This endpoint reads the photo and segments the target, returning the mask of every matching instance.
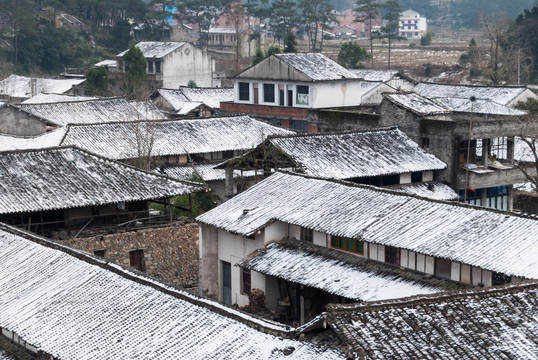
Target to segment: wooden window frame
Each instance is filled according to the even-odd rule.
[[[313,231],[314,230],[302,227],[300,229],[300,238],[301,240],[313,243]]]
[[[385,246],[385,263],[390,264],[396,266],[400,266],[401,262],[401,249],[396,247],[389,246]],[[394,255],[390,255],[389,253],[393,252],[394,250]]]
[[[334,236],[331,236],[331,248],[333,248],[348,252],[354,253],[355,254],[364,255],[364,242],[361,240],[350,238]],[[349,249],[349,244],[352,243],[352,249]],[[361,249],[357,249],[359,244]]]
[[[249,295],[252,289],[252,278],[251,269],[241,268],[242,269],[241,274],[241,293],[247,295]]]

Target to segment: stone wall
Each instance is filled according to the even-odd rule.
[[[160,279],[164,282],[170,283],[176,286],[188,288],[196,287],[198,282],[198,259],[199,255],[198,226],[195,222],[187,224],[176,224],[167,227],[146,229],[100,236],[84,238],[78,238],[64,241],[60,243],[92,253],[104,250],[105,259],[125,265],[130,266],[130,252],[137,249],[143,251],[143,265],[145,272]]]

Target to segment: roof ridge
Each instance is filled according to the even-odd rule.
[[[263,319],[250,314],[244,314],[237,310],[226,307],[211,300],[200,297],[180,290],[153,277],[146,273],[140,274],[121,265],[97,258],[83,251],[61,244],[40,236],[19,229],[0,222],[0,230],[16,235],[40,245],[60,251],[77,259],[109,271],[127,279],[152,288],[163,293],[204,308],[244,324],[256,330],[269,334],[276,334],[285,338],[293,338],[298,335],[297,330],[288,326],[268,322]],[[248,318],[254,319],[254,322]]]
[[[509,293],[516,293],[531,289],[538,289],[538,280],[531,280],[516,284],[507,284],[483,288],[475,288],[441,292],[439,293],[419,295],[396,299],[374,301],[370,302],[357,303],[348,305],[342,304],[329,304],[326,311],[331,314],[350,312],[368,312],[374,310],[379,310],[399,308],[435,303],[441,301],[461,299],[472,297],[487,297]]]
[[[314,180],[331,182],[345,186],[359,188],[400,196],[415,198],[419,200],[436,203],[443,204],[450,206],[465,208],[477,211],[482,211],[500,214],[501,215],[510,216],[538,221],[538,218],[526,214],[522,214],[511,212],[504,210],[477,206],[458,202],[434,199],[423,197],[418,195],[405,193],[387,188],[374,186],[372,185],[360,184],[338,179],[331,179],[321,178],[306,174],[291,172],[280,169],[277,172],[288,175],[306,178]]]
[[[82,99],[70,101],[61,101],[51,102],[29,103],[23,103],[19,105],[30,106],[48,105],[59,104],[82,103],[91,102],[109,101],[112,100],[124,100],[129,103],[125,98],[121,97],[104,97],[102,98]],[[60,95],[62,94],[57,94]]]
[[[315,137],[334,136],[351,134],[372,133],[377,133],[394,130],[399,130],[398,126],[390,126],[386,127],[383,127],[371,129],[353,130],[342,131],[338,132],[322,133],[300,133],[284,135],[269,135],[267,138],[268,140],[280,138],[286,138]]]

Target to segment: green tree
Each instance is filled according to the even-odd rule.
[[[271,44],[267,50],[265,56],[266,57],[268,57],[275,54],[279,54],[282,53],[281,47],[275,44]]]
[[[131,44],[128,51],[124,54],[123,58],[125,66],[125,94],[128,99],[133,100],[144,100],[149,94],[149,88],[146,70],[147,62],[140,49],[139,49],[133,44]]]
[[[525,10],[516,20],[509,30],[508,35],[508,39],[509,43],[515,44],[517,52],[517,60],[520,76],[517,77],[530,83],[534,83],[538,81],[538,5],[536,5],[530,10]],[[525,69],[528,75],[524,77],[525,71],[520,71]]]
[[[298,15],[296,9],[296,2],[293,0],[275,0],[272,5],[269,20],[269,24],[270,28],[273,33],[275,41],[279,44],[284,40],[287,34],[291,32],[292,28],[298,24]]]
[[[86,79],[85,84],[85,95],[96,96],[109,96],[108,86],[109,84],[108,71],[102,66],[97,68],[91,67],[86,71],[85,76]]]
[[[331,23],[338,23],[337,19],[333,11],[334,9],[328,0],[300,0],[299,5],[302,13],[301,17],[301,21],[308,36],[310,50],[315,51],[322,51],[323,41],[323,36],[319,36],[322,31],[329,28]]]
[[[339,64],[347,68],[355,69],[360,68],[360,62],[369,59],[371,56],[365,49],[356,44],[352,42],[345,42],[341,45],[337,60]]]
[[[297,46],[296,35],[292,32],[291,31],[286,35],[285,42],[285,47],[283,51],[285,53],[293,53],[297,52]]]
[[[431,45],[432,41],[433,34],[431,30],[427,30],[425,34],[421,36],[420,40],[420,44],[423,46],[427,46]]]
[[[255,65],[262,61],[265,57],[263,51],[260,46],[258,46],[254,57],[252,61],[252,65]]]
[[[386,25],[381,28],[381,32],[380,37],[388,39],[388,69],[392,68],[391,67],[390,61],[391,59],[391,51],[392,41],[400,39],[405,39],[399,35],[399,19],[401,11],[401,8],[397,0],[388,0],[380,7],[385,11],[384,18]]]
[[[189,10],[189,14],[187,17],[187,21],[193,22],[197,24],[199,29],[199,43],[201,46],[205,42],[207,46],[207,33],[212,23],[217,15],[217,10],[219,7],[220,0],[185,0],[184,3],[185,8]]]
[[[368,22],[368,29],[370,45],[371,63],[372,68],[373,66],[373,41],[374,35],[372,32],[372,21],[376,19],[379,15],[377,9],[380,5],[374,0],[356,0],[354,11],[358,13],[357,17],[355,18],[355,22]]]

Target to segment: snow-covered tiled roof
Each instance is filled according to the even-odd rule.
[[[31,212],[70,208],[163,198],[186,194],[199,191],[199,187],[162,176],[147,172],[73,148],[55,148],[53,149],[0,153],[0,207],[0,213],[4,214],[8,213]]]
[[[428,295],[376,303],[346,305],[330,304],[321,320],[328,324],[348,346],[346,353],[350,358],[373,359],[454,359],[470,358],[491,359],[536,359],[538,355],[538,343],[535,338],[538,331],[538,282],[527,283],[482,289],[462,290],[457,292]]]
[[[253,149],[270,135],[292,134],[291,131],[279,128],[253,119],[248,116],[238,116],[234,117],[210,118],[195,120],[182,120],[160,121],[145,123],[140,122],[69,126],[68,131],[61,145],[73,145],[112,159],[129,159],[138,157],[136,134],[153,134],[154,143],[152,152],[152,156],[158,156],[207,153],[234,150],[246,150]]]
[[[103,66],[108,67],[117,67],[117,61],[115,60],[107,59],[102,61],[101,61],[93,65],[96,68]]]
[[[95,97],[79,96],[75,96],[56,94],[50,94],[40,93],[33,97],[22,102],[21,104],[39,104],[48,103],[69,102],[80,101],[95,100],[99,98]]]
[[[359,79],[354,73],[343,67],[326,56],[320,53],[283,53],[273,55],[291,67],[295,69],[313,81],[323,81],[349,79]]]
[[[0,152],[5,151],[25,150],[34,149],[41,149],[59,146],[65,134],[66,130],[65,128],[59,128],[58,130],[51,131],[39,136],[31,137],[24,137],[5,135],[0,135]]]
[[[362,79],[366,81],[375,82],[387,82],[391,80],[395,76],[398,74],[398,71],[392,70],[382,70],[360,69],[349,69],[349,71],[353,72],[357,77]]]
[[[308,175],[324,178],[347,179],[361,177],[376,176],[445,169],[447,165],[434,156],[425,152],[403,132],[397,128],[339,134],[329,134],[301,135],[274,137],[269,139],[270,143],[287,155]]]
[[[388,188],[406,193],[407,194],[414,195],[434,200],[454,201],[459,199],[459,195],[449,186],[437,181],[432,182],[416,183],[395,185]]]
[[[208,31],[210,34],[219,33],[235,34],[236,33],[236,29],[234,28],[213,27],[211,27]]]
[[[69,124],[88,124],[131,121],[144,120],[134,107],[128,103],[125,99],[118,98],[68,102],[59,102],[43,104],[21,104],[20,107],[36,116],[44,118],[62,126]]]
[[[212,108],[220,109],[220,102],[227,101],[233,101],[234,97],[234,92],[233,88],[195,88],[181,87],[178,89],[157,89],[158,93],[168,102],[173,109],[179,112],[185,112],[184,107],[189,105],[186,103],[203,103]]]
[[[464,112],[469,113],[471,112],[479,114],[501,115],[522,116],[527,114],[527,112],[503,105],[497,103],[489,100],[477,100],[471,103],[470,99],[462,98],[436,98],[434,101],[438,104],[447,108],[454,112]]]
[[[377,264],[360,257],[340,251],[293,239],[284,239],[279,242],[270,243],[266,248],[257,250],[236,265],[264,274],[280,278],[295,283],[325,291],[332,294],[359,301],[370,301],[383,300],[421,294],[430,294],[445,290],[457,288],[454,283],[443,281],[428,281],[419,275],[387,267],[381,264]]]
[[[135,45],[142,53],[146,58],[162,58],[172,52],[179,48],[185,44],[185,42],[161,42],[149,41],[147,42],[140,42]],[[117,55],[119,57],[123,57],[128,50],[126,50]]]
[[[538,279],[538,221],[508,213],[452,203],[428,200],[380,189],[283,173],[276,173],[219,206],[197,217],[197,221],[237,234],[250,235],[275,220],[306,227],[325,234],[360,239],[370,242],[409,250],[435,257],[444,258],[481,268],[506,274],[534,279]]]
[[[16,75],[11,75],[0,82],[0,94],[8,95],[12,97],[25,98],[29,98],[38,94],[39,93],[49,93],[62,94],[72,89],[72,87],[83,83],[86,79],[56,79],[32,78]]]
[[[288,339],[256,330],[254,326],[278,334],[292,334],[280,325],[265,322],[209,300],[199,298],[88,255],[18,231],[1,224],[0,229],[0,306],[0,327],[15,333],[38,349],[59,359],[211,359],[332,359],[345,358],[341,352],[330,345],[317,345],[307,340]]]
[[[204,181],[218,181],[225,180],[225,169],[217,169],[214,167],[218,164],[210,163],[207,164],[185,165],[175,165],[163,167],[161,172],[160,168],[158,171],[172,178],[180,180],[189,180],[195,171]],[[253,170],[246,171],[234,170],[234,178],[247,177],[252,177],[257,175]]]
[[[496,87],[492,86],[480,86],[462,85],[431,83],[419,83],[414,87],[413,91],[428,98],[457,98],[470,99],[473,95],[476,99],[483,100],[489,100],[502,105],[509,105],[512,101],[526,90],[526,87],[522,86],[518,87],[512,86],[500,86]]]
[[[447,108],[441,105],[430,99],[420,95],[416,93],[390,93],[388,94],[384,94],[384,97],[393,103],[410,111],[420,116],[433,115],[445,114],[449,114],[451,111]]]
[[[129,103],[135,108],[139,115],[138,118],[142,120],[163,120],[168,118],[153,102],[147,100],[145,101],[130,101]]]

